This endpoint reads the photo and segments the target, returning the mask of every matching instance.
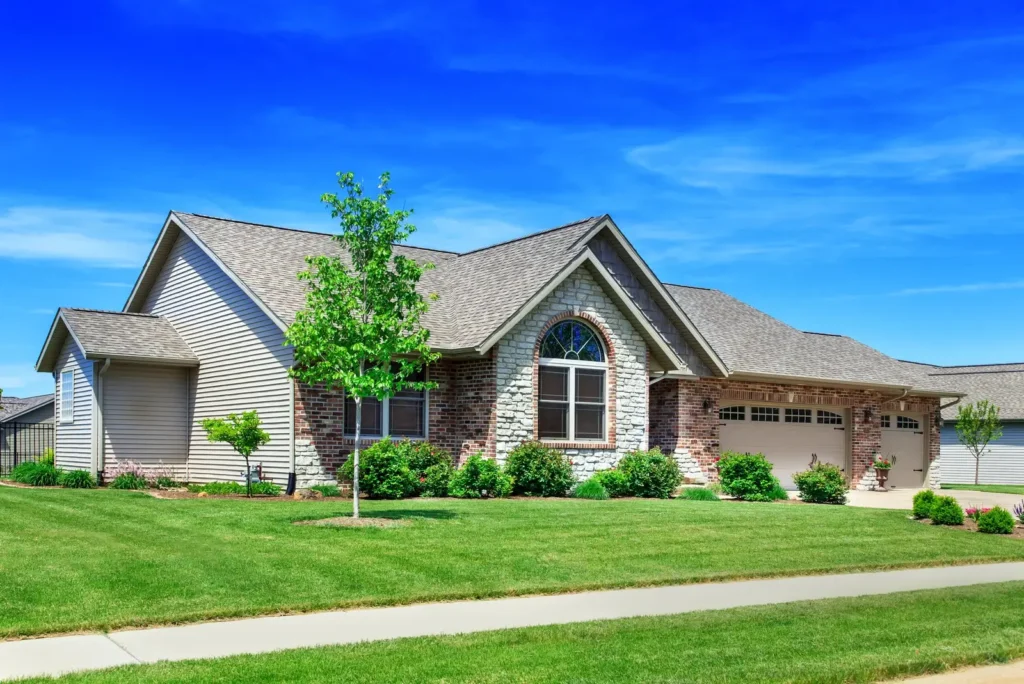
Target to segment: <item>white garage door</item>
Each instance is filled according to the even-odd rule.
[[[785,489],[796,489],[791,477],[794,473],[807,470],[815,454],[818,461],[835,464],[846,471],[846,419],[844,410],[828,410],[806,407],[759,405],[723,405],[720,411],[720,452],[763,453],[773,464],[773,471]]]
[[[925,478],[926,462],[924,431],[924,416],[917,414],[882,414],[881,419],[881,456],[886,457],[895,457],[895,462],[889,474],[887,488],[919,488],[923,486]]]

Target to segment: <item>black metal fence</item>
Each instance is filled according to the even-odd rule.
[[[54,449],[54,425],[43,423],[30,424],[26,423],[7,422],[0,424],[0,476],[7,476],[13,468],[20,463],[28,461],[38,461],[46,451]]]

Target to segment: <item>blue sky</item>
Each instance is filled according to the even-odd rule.
[[[342,169],[369,179],[389,169],[401,201],[416,209],[417,244],[464,250],[595,214],[610,213],[664,281],[719,288],[802,329],[849,334],[896,357],[948,364],[1022,361],[1024,277],[1024,8],[1019,2],[955,3],[669,3],[644,9],[620,3],[448,3],[226,2],[124,0],[120,2],[10,4],[0,20],[0,340],[0,386],[13,396],[49,391],[50,380],[31,369],[57,305],[120,309],[168,209],[329,231],[332,224],[316,200]]]

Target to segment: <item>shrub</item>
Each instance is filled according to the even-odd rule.
[[[161,489],[170,489],[180,487],[180,483],[171,477],[162,475],[155,478],[152,483],[154,487]]]
[[[991,534],[1010,534],[1014,531],[1015,524],[1013,516],[1006,510],[1001,507],[997,506],[990,510],[981,514],[977,521],[979,532]]]
[[[788,493],[777,481],[766,494],[754,494],[747,496],[744,500],[752,502],[771,502],[779,500],[789,500],[789,495]]]
[[[455,472],[450,481],[449,490],[450,495],[459,498],[472,498],[503,497],[512,493],[513,481],[509,475],[503,472],[495,461],[483,458],[479,453],[469,457],[460,469]]]
[[[282,490],[281,486],[269,481],[263,481],[261,482],[254,482],[251,486],[251,492],[255,495],[279,496]]]
[[[10,475],[11,479],[17,482],[33,486],[53,486],[57,485],[61,471],[51,464],[36,462],[24,462],[13,468]]]
[[[319,492],[323,497],[330,498],[342,496],[340,490],[336,485],[315,485],[310,488],[310,490]]]
[[[55,465],[55,454],[54,449],[50,448],[46,448],[40,456],[38,460],[39,463],[50,465]]]
[[[1014,506],[1013,513],[1014,515],[1021,524],[1024,524],[1024,500],[1022,502]]]
[[[772,464],[761,454],[726,452],[719,460],[717,464],[721,483],[724,491],[735,498],[752,501],[772,501],[780,498],[779,491],[784,493],[777,479],[772,473]]]
[[[930,516],[934,524],[943,525],[962,525],[964,521],[964,512],[955,498],[948,496],[937,497],[931,509]]]
[[[565,496],[576,482],[571,463],[561,451],[545,446],[538,442],[525,442],[511,450],[505,465],[505,470],[514,480],[513,493],[530,496]]]
[[[608,491],[601,483],[598,478],[594,476],[576,486],[572,493],[573,497],[577,498],[597,500],[605,500],[610,498]]]
[[[426,469],[422,478],[419,483],[419,487],[421,495],[427,497],[447,497],[451,480],[455,471],[450,462],[433,464]]]
[[[925,519],[929,518],[936,499],[935,493],[931,490],[925,489],[914,495],[913,500],[913,516],[918,519]]]
[[[204,484],[196,484],[188,485],[188,490],[194,493],[203,492],[210,495],[243,495],[247,494],[246,486],[233,481],[231,482],[212,482]],[[278,496],[281,492],[281,486],[271,482],[253,482],[251,486],[252,494],[261,495]]]
[[[90,489],[96,487],[96,482],[90,472],[83,470],[76,470],[72,471],[66,471],[61,473],[58,479],[58,483],[61,487],[68,488]]]
[[[689,487],[682,490],[679,498],[694,501],[720,501],[718,495],[710,489],[702,487]]]
[[[407,460],[409,468],[413,475],[415,483],[413,495],[423,495],[434,496],[438,494],[425,494],[425,489],[427,482],[427,471],[436,466],[447,467],[448,472],[452,470],[452,458],[448,451],[435,446],[425,441],[417,441],[403,440],[397,444],[398,449],[402,452]],[[435,475],[441,471],[434,470]]]
[[[617,468],[626,477],[628,493],[633,496],[651,498],[669,498],[683,480],[675,458],[664,456],[658,447],[647,451],[633,451],[626,454],[620,461]]]
[[[122,472],[115,477],[111,482],[109,486],[113,489],[128,490],[137,490],[146,489],[148,485],[145,477],[129,472]]]
[[[409,466],[409,460],[406,449],[386,438],[372,445],[360,453],[360,490],[370,499],[398,499],[410,496],[417,490],[418,481]],[[354,467],[353,461],[350,457],[342,467],[344,477],[352,480]]]
[[[615,469],[610,469],[595,473],[591,478],[601,484],[605,489],[610,497],[615,498],[629,496],[629,484],[626,476],[622,471]]]
[[[838,466],[827,463],[816,463],[808,470],[794,474],[793,479],[800,493],[800,497],[804,502],[824,504],[845,504],[847,487],[844,475]]]

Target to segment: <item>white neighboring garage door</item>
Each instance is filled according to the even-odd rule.
[[[133,460],[146,467],[169,466],[184,467],[187,459],[189,422],[188,371],[184,368],[127,364],[115,364],[102,376],[104,443],[104,457],[107,463],[117,460]]]
[[[915,414],[882,414],[881,419],[881,456],[886,457],[894,456],[896,460],[889,474],[886,488],[923,488],[927,467],[927,456],[925,450],[925,419],[923,415]]]
[[[806,407],[759,405],[727,405],[723,403],[720,413],[720,452],[763,453],[773,464],[773,471],[785,489],[796,489],[791,477],[794,473],[807,470],[815,454],[819,462],[835,464],[846,472],[846,412],[840,409],[828,410]]]
[[[1024,484],[1024,423],[1004,423],[1002,437],[990,444],[980,461],[979,483],[984,484]],[[955,483],[972,484],[975,478],[975,460],[972,454],[960,443],[956,433],[955,421],[950,421],[943,426],[941,434],[940,461],[939,471],[943,483]]]

